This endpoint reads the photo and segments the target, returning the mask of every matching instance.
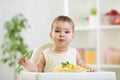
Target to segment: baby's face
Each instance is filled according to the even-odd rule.
[[[59,21],[55,24],[54,24],[53,28],[50,34],[51,39],[52,39],[57,46],[61,46],[68,47],[68,46],[72,40],[73,40],[74,36],[72,25],[71,26],[69,22],[65,22]]]

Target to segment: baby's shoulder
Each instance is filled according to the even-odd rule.
[[[76,48],[70,47],[69,46],[69,51],[73,51],[74,52],[75,51],[76,53],[77,49]]]
[[[41,52],[46,53],[51,52],[51,49],[48,48],[44,50]]]

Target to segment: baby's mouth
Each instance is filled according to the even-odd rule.
[[[66,41],[63,39],[59,39],[59,41],[64,42],[62,41]]]

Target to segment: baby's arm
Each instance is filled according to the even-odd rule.
[[[27,58],[20,58],[18,62],[18,64],[22,65],[27,71],[34,72],[38,72],[38,70],[37,65],[30,62],[29,61]]]
[[[77,58],[76,56],[77,64],[78,65],[87,69],[91,71],[89,72],[95,72],[95,69],[91,68],[91,67],[84,63],[79,54],[78,52],[77,54]]]
[[[22,65],[27,71],[34,72],[43,72],[44,70],[45,63],[45,59],[43,54],[42,53],[39,59],[36,63],[34,63],[28,62],[30,61],[26,58],[20,58],[18,62],[18,64]]]
[[[42,53],[39,59],[36,64],[38,68],[39,73],[40,72],[44,72],[45,62],[46,64],[45,59],[45,58],[43,54]]]

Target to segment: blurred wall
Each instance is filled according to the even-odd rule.
[[[32,50],[33,50],[39,45],[42,43],[50,42],[51,41],[49,37],[49,35],[51,24],[54,18],[59,15],[63,14],[63,0],[0,0],[0,47],[3,42],[3,35],[5,31],[3,28],[3,26],[4,22],[11,19],[11,17],[19,13],[23,13],[26,18],[27,18],[29,23],[31,27],[23,31],[22,34],[25,40],[25,43],[29,45],[29,49]],[[0,63],[0,80],[14,80],[13,73],[13,68],[10,68],[5,64]],[[2,53],[0,48],[0,58],[2,57]]]

